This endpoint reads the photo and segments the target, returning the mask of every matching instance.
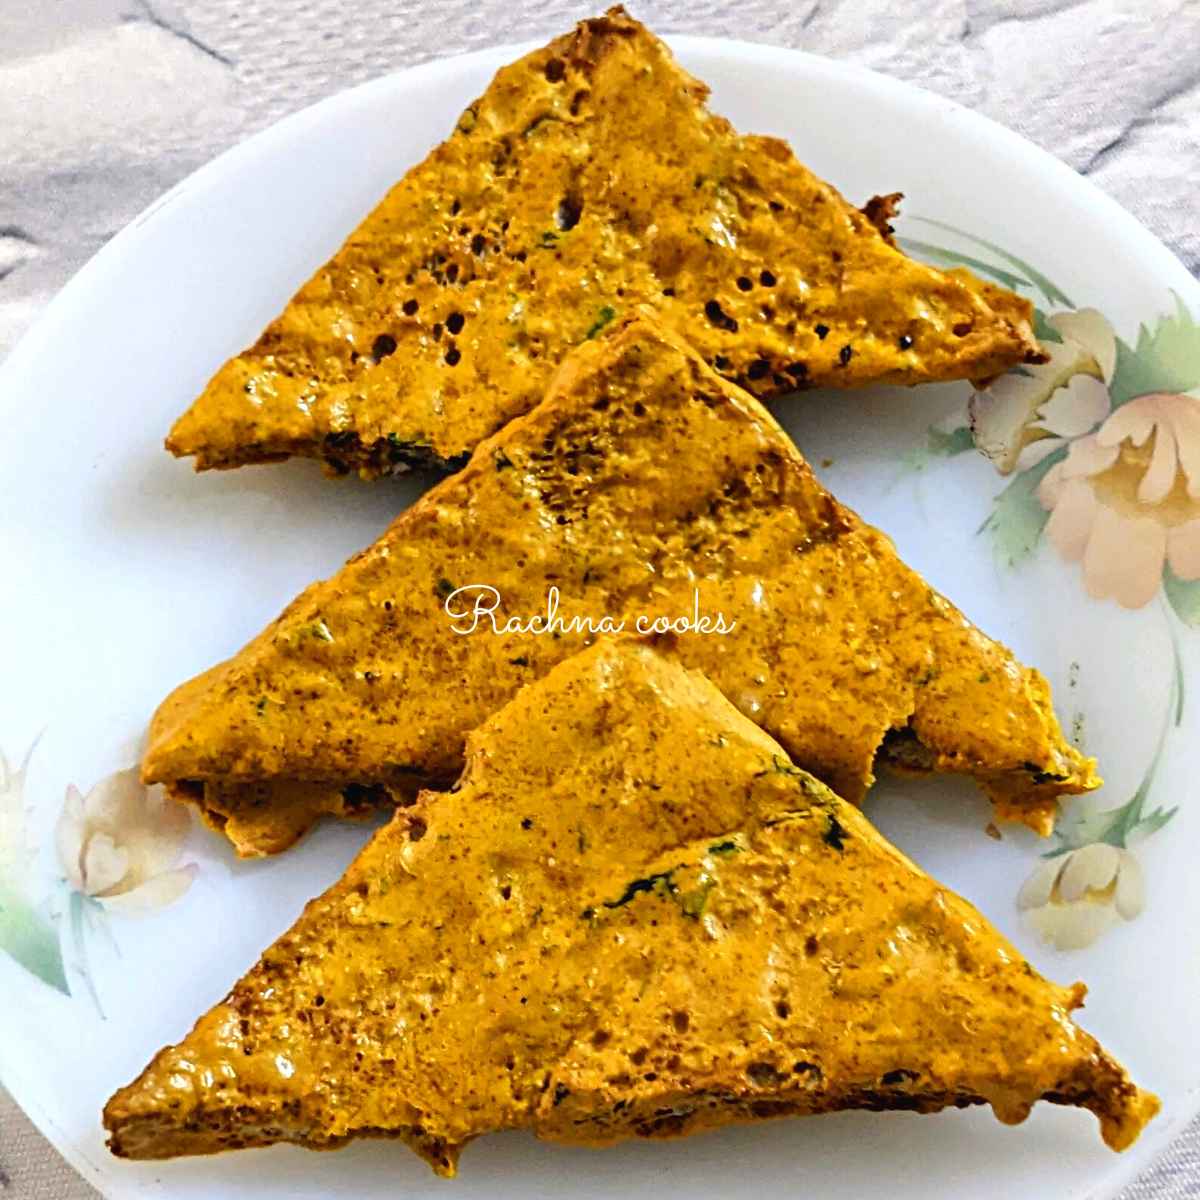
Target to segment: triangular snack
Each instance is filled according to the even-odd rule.
[[[498,620],[546,613],[549,588],[559,588],[563,617],[622,618],[633,633],[639,616],[679,618],[699,608],[737,623],[731,634],[684,633],[679,652],[686,664],[702,668],[735,704],[781,741],[795,761],[855,803],[870,784],[877,751],[903,769],[970,773],[997,802],[999,816],[1049,831],[1057,797],[1096,786],[1093,768],[1060,734],[1044,679],[980,632],[896,556],[892,543],[825,492],[787,436],[754,398],[716,375],[676,336],[642,314],[572,354],[541,405],[480,446],[467,468],[430,490],[333,578],[311,587],[238,655],[180,688],[155,715],[143,775],[192,797],[244,854],[270,852],[287,846],[322,810],[340,812],[425,784],[446,786],[461,771],[464,736],[530,681],[586,643],[587,632],[494,634],[486,620],[472,635],[456,634],[443,606],[452,592],[468,584],[494,587],[503,601]],[[462,592],[451,607],[471,609]]]
[[[722,372],[764,398],[812,384],[831,386],[991,377],[1022,361],[1040,361],[1027,301],[961,273],[943,273],[908,259],[887,240],[890,196],[862,214],[796,161],[785,142],[739,133],[704,107],[707,88],[680,69],[662,42],[617,8],[499,71],[487,92],[464,112],[450,138],[403,178],[250,348],[224,365],[166,439],[173,454],[195,457],[197,468],[226,467],[299,455],[320,458],[335,472],[356,469],[369,476],[411,463],[459,464],[480,440],[537,402],[563,353],[639,303],[650,302]]]
[[[451,794],[427,793],[377,834],[339,883],[322,896],[180,1045],[164,1050],[104,1111],[115,1154],[156,1159],[285,1141],[326,1149],[363,1135],[400,1137],[440,1174],[453,1175],[462,1146],[486,1132],[526,1128],[549,1140],[602,1145],[633,1136],[676,1136],[735,1121],[851,1108],[935,1110],[987,1102],[1003,1122],[1020,1122],[1040,1098],[1091,1109],[1113,1149],[1127,1147],[1159,1107],[1069,1016],[1085,992],[1048,983],[967,903],[942,888],[884,840],[859,812],[788,761],[782,748],[732,707],[709,682],[639,645],[610,639],[555,667],[469,737],[466,774]]]

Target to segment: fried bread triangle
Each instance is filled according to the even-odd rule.
[[[510,619],[546,612],[549,589],[558,588],[563,617],[618,618],[634,633],[638,617],[675,619],[700,607],[737,623],[731,634],[688,634],[679,641],[684,662],[703,669],[734,703],[784,745],[792,759],[855,804],[862,799],[879,755],[902,770],[972,775],[996,803],[998,815],[1049,832],[1059,796],[1096,787],[1093,765],[1062,738],[1045,680],[985,635],[900,560],[889,540],[827,493],[786,435],[756,399],[716,374],[676,335],[650,315],[638,314],[568,357],[542,404],[481,445],[467,468],[428,491],[371,546],[330,579],[309,588],[239,654],[176,690],[155,715],[143,775],[193,800],[245,855],[286,848],[322,811],[340,814],[454,780],[461,770],[464,735],[510,699],[517,689],[587,643],[590,631],[492,632]],[[445,609],[473,611],[482,587],[500,597],[498,611],[467,634]]]
[[[705,107],[706,87],[683,71],[660,40],[617,8],[501,70],[485,93],[464,112],[450,138],[409,171],[250,347],[224,365],[170,432],[167,448],[206,469],[301,455],[323,459],[329,469],[374,475],[411,463],[459,464],[478,442],[536,403],[564,352],[641,303],[650,302],[720,370],[763,398],[815,384],[833,386],[991,377],[1022,361],[1040,361],[1026,300],[961,273],[941,272],[909,259],[890,243],[888,196],[861,213],[799,163],[780,139],[742,135]]]
[[[115,1154],[156,1159],[285,1141],[325,1150],[362,1135],[399,1137],[442,1174],[453,1175],[462,1146],[488,1131],[526,1128],[551,1141],[603,1145],[629,1137],[677,1136],[730,1122],[856,1108],[930,1111],[987,1102],[1003,1122],[1020,1122],[1039,1098],[1092,1110],[1112,1148],[1127,1147],[1159,1107],[1069,1016],[1085,990],[1045,981],[983,917],[891,847],[857,810],[789,761],[782,747],[735,709],[707,680],[642,644],[610,638],[558,665],[470,735],[464,776],[449,794],[425,793],[375,836],[340,881],[322,896],[179,1045],[161,1051],[141,1076],[111,1099],[103,1115]]]

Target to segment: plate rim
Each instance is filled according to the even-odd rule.
[[[490,63],[493,70],[545,44],[537,37],[437,58],[397,69],[316,100],[246,136],[203,163],[147,205],[95,253],[50,300],[0,363],[0,413],[17,400],[17,383],[25,372],[36,371],[36,362],[64,325],[70,325],[103,291],[105,271],[118,260],[142,228],[188,193],[215,181],[274,142],[288,140],[305,127],[383,95],[400,81],[436,85],[439,76]],[[1024,161],[1046,176],[1053,187],[1086,199],[1106,223],[1114,224],[1143,257],[1145,274],[1200,309],[1200,283],[1166,244],[1092,180],[1021,134],[955,100],[865,66],[792,47],[743,39],[687,34],[663,34],[662,38],[685,65],[690,55],[726,57],[748,64],[754,60],[814,75],[855,81],[890,103],[917,109],[935,119],[951,117],[966,124],[986,144],[987,152]],[[107,1200],[137,1200],[144,1193],[133,1179],[123,1185],[58,1130],[55,1118],[35,1101],[0,1041],[0,1079],[13,1101],[64,1160]],[[1088,1200],[1111,1200],[1162,1158],[1200,1114],[1200,1079],[1182,1095],[1179,1120],[1123,1154],[1103,1182],[1089,1188]]]

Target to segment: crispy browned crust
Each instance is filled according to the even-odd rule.
[[[320,819],[365,820],[380,811],[411,805],[419,790],[419,782],[384,784],[364,784],[327,781],[270,780],[224,783],[216,780],[198,781],[182,780],[166,784],[166,792],[173,800],[193,807],[209,828],[227,838],[240,858],[264,857],[288,850]]]
[[[103,1114],[114,1154],[157,1159],[284,1141],[327,1150],[360,1136],[400,1137],[442,1174],[453,1174],[463,1145],[492,1130],[526,1128],[549,1140],[602,1146],[628,1137],[678,1136],[732,1122],[860,1108],[919,1111],[987,1102],[1006,1123],[1021,1122],[1039,1098],[1091,1108],[1109,1145],[1124,1149],[1158,1107],[1071,1017],[1084,989],[1048,983],[976,912],[888,845],[863,816],[787,759],[786,752],[724,699],[707,679],[643,645],[618,639],[592,646],[526,688],[470,736],[465,775],[449,793],[427,793],[377,834],[338,884],[321,896],[181,1044],[161,1051],[138,1079],[112,1097]]]
[[[898,217],[900,204],[904,194],[896,192],[872,197],[863,207],[863,214],[889,245],[895,245],[893,221]]]
[[[302,455],[319,458],[333,474],[354,470],[368,476],[416,465],[458,466],[480,440],[537,402],[556,364],[567,351],[640,303],[649,303],[716,368],[763,399],[815,385],[845,388],[871,383],[987,378],[1038,355],[1027,302],[961,274],[943,273],[909,259],[892,245],[889,224],[895,197],[878,197],[862,213],[802,166],[782,140],[740,134],[704,107],[708,88],[679,68],[661,42],[617,7],[506,68],[463,115],[451,137],[401,180],[250,348],[224,365],[167,437],[167,448],[207,469]]]

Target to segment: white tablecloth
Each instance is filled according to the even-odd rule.
[[[216,153],[295,108],[369,78],[431,58],[561,32],[594,6],[557,0],[255,0],[0,0],[0,356],[7,350],[50,298],[99,247],[156,196]],[[943,93],[1009,125],[1097,181],[1174,249],[1193,271],[1200,271],[1200,0],[724,0],[630,0],[632,10],[656,30],[721,35],[799,47],[863,64]],[[96,1195],[41,1137],[0,1088],[0,1194],[4,1200],[84,1200]],[[1200,1127],[1197,1122],[1122,1200],[1200,1198]]]

